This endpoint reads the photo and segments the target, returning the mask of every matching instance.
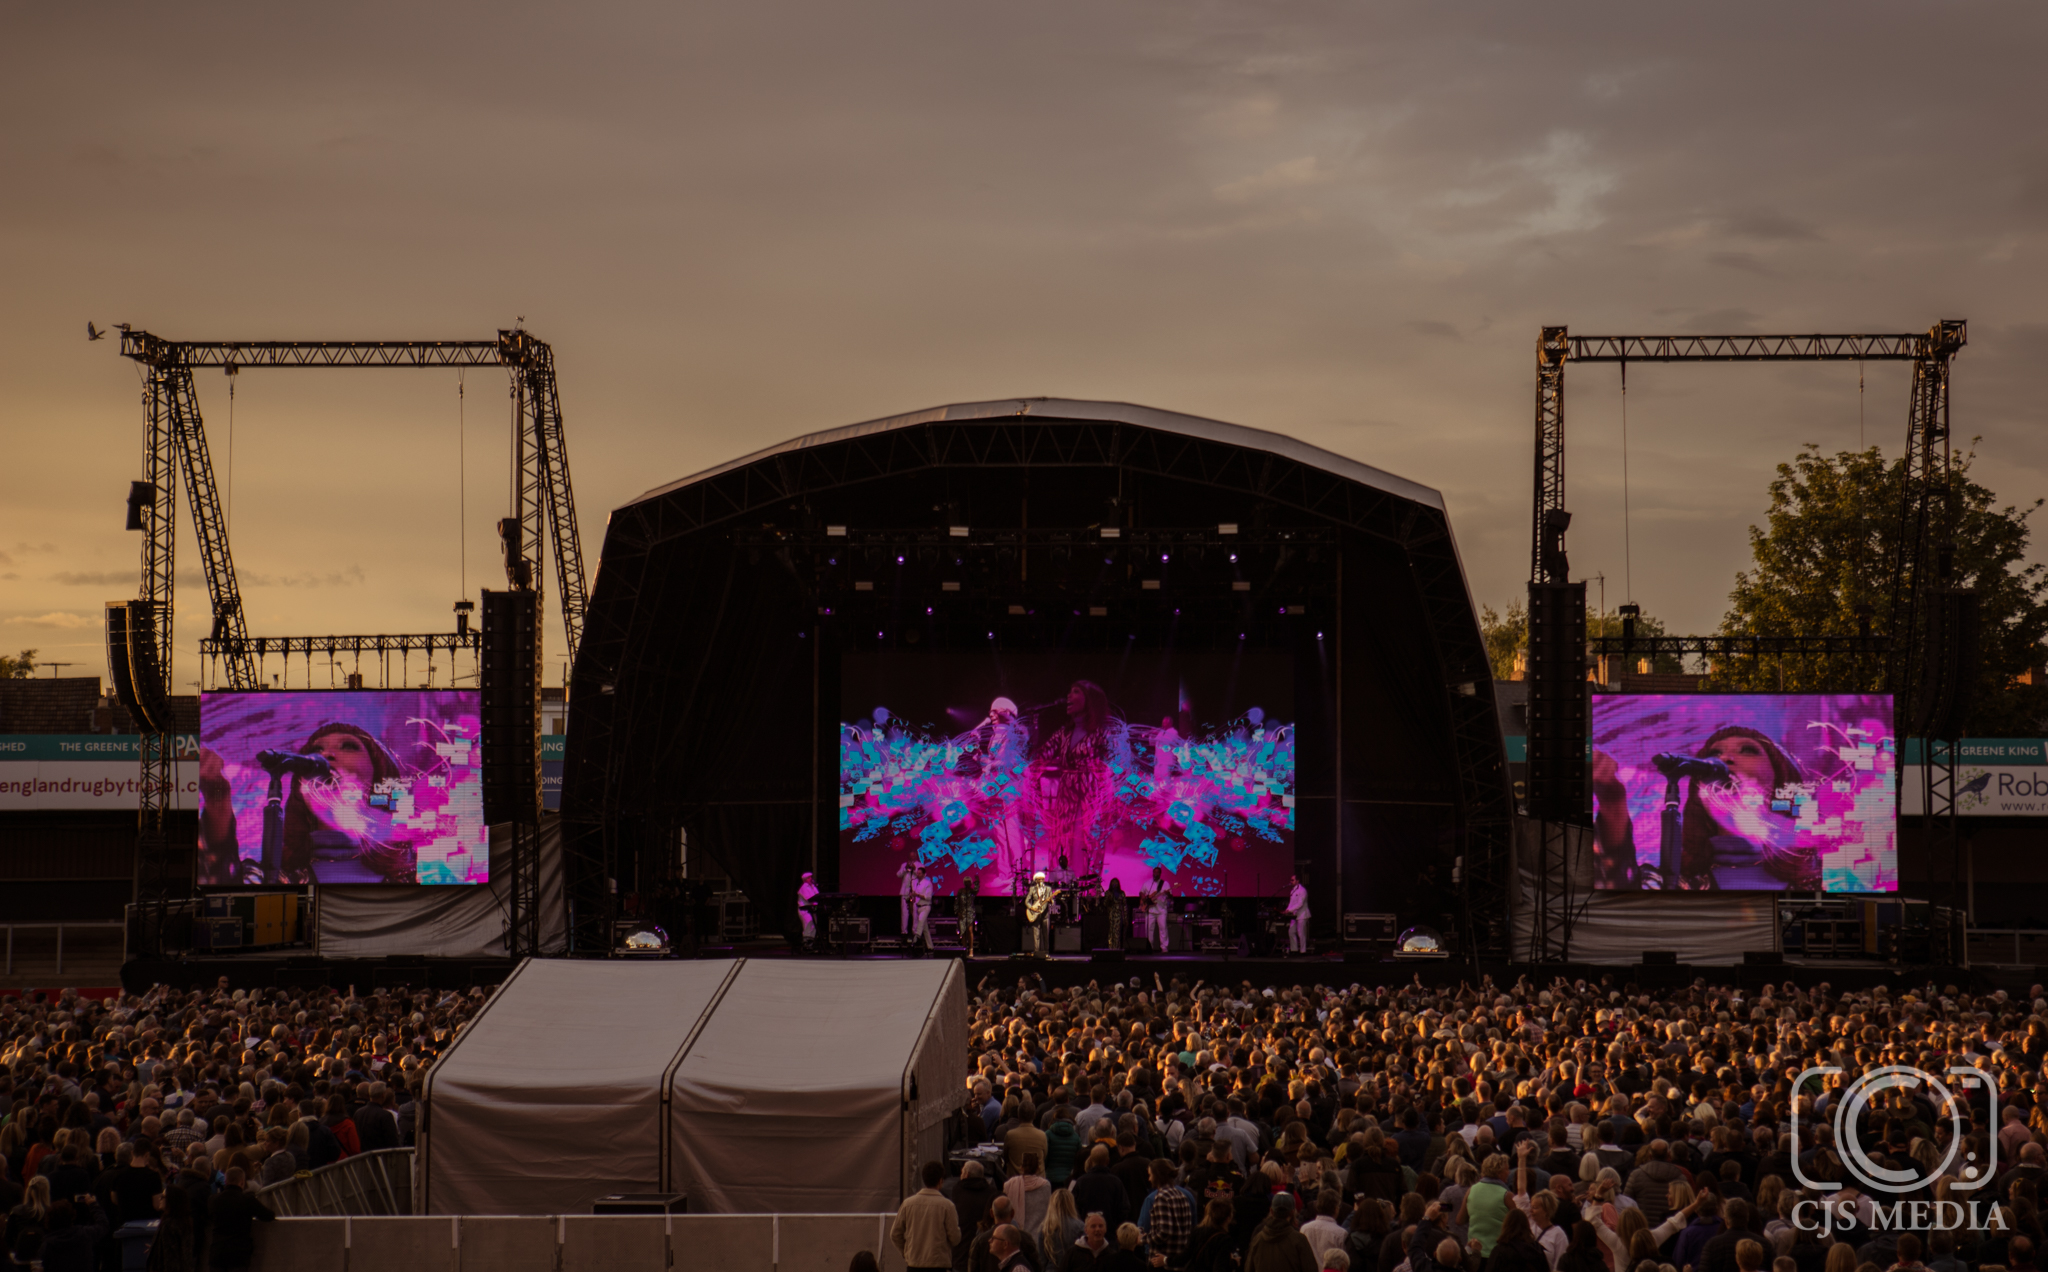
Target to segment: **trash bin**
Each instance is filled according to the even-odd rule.
[[[160,1220],[126,1222],[112,1234],[112,1239],[119,1244],[121,1272],[146,1272],[150,1250],[159,1227]]]

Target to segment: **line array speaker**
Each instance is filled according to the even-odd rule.
[[[483,591],[480,661],[482,753],[485,816],[488,823],[538,824],[541,810],[540,709],[541,643],[540,603],[537,591]]]
[[[1527,676],[1529,688],[1527,738],[1527,789],[1530,815],[1546,821],[1585,823],[1589,818],[1588,766],[1589,704],[1585,659],[1586,639],[1585,585],[1581,583],[1531,583],[1529,587]]]

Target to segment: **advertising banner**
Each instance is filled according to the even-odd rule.
[[[542,788],[543,808],[548,811],[558,811],[560,807],[565,753],[566,735],[542,735]]]
[[[2048,817],[2048,743],[2041,739],[1963,739],[1956,758],[1956,810],[1959,816],[1985,817],[1996,816]],[[1910,816],[1922,815],[1925,796],[1922,739],[1910,739],[1905,742],[1901,803],[1901,812]]]
[[[0,736],[0,810],[136,810],[140,801],[139,739],[131,735],[103,735],[26,734]],[[174,740],[174,789],[170,807],[189,809],[198,807],[199,741],[195,735],[178,735]]]

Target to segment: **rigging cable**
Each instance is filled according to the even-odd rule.
[[[460,599],[467,600],[466,577],[466,399],[463,370],[458,369],[458,520]]]
[[[1632,552],[1630,528],[1628,441],[1626,403],[1626,359],[1620,362],[1621,390],[1621,427],[1624,511],[1625,592],[1631,605],[1635,600],[1632,588]]]

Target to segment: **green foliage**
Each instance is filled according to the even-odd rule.
[[[36,667],[35,658],[37,651],[33,649],[25,649],[15,656],[0,655],[0,678],[28,678]]]
[[[1878,448],[1826,456],[1810,443],[1772,480],[1766,526],[1750,528],[1754,568],[1739,573],[1720,631],[1728,636],[1855,635],[1866,629],[1884,635],[1890,618],[1893,559],[1901,531],[1904,460],[1887,462]],[[2042,501],[2023,508],[1997,505],[1992,491],[1968,479],[1973,453],[1957,457],[1956,584],[1977,588],[1980,600],[1982,675],[1968,731],[1975,736],[2035,736],[2048,703],[2041,686],[2015,686],[2015,678],[2040,662],[2048,624],[2048,570],[2024,563],[2030,535],[2029,517]],[[1729,690],[1777,691],[1811,691],[1875,689],[1883,684],[1882,660],[1840,656],[1766,657],[1728,659],[1715,668],[1714,685]]]
[[[1588,641],[1604,637],[1618,639],[1624,635],[1623,616],[1618,613],[1599,614],[1589,608],[1587,618]],[[1649,662],[1648,671],[1659,673],[1678,673],[1685,669],[1677,655],[1662,654],[1652,658],[1640,655],[1633,662],[1638,663]],[[1662,620],[1643,613],[1636,618],[1635,634],[1638,638],[1669,635]],[[1638,673],[1638,666],[1622,666],[1620,656],[1616,654],[1611,672],[1615,676]]]
[[[1517,662],[1526,655],[1528,643],[1528,619],[1525,605],[1518,600],[1509,604],[1504,615],[1487,606],[1481,607],[1480,626],[1495,680],[1520,679]],[[1589,608],[1587,615],[1587,632],[1589,639],[1605,636],[1619,637],[1623,634],[1622,619],[1618,613],[1602,615]],[[1648,615],[1638,617],[1636,629],[1637,636],[1660,636],[1667,633],[1662,621]],[[1658,672],[1678,672],[1683,670],[1679,658],[1665,654],[1655,659],[1651,669]]]
[[[1528,628],[1526,608],[1520,600],[1509,603],[1505,616],[1496,613],[1491,606],[1483,606],[1480,617],[1481,631],[1494,679],[1501,681],[1517,678],[1516,664],[1518,656],[1526,651]]]

